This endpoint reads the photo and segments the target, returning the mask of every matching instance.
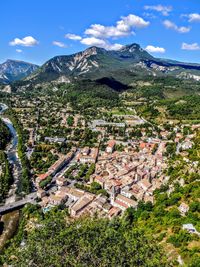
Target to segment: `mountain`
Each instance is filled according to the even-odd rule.
[[[38,69],[39,66],[29,63],[21,61],[15,60],[10,60],[10,59],[5,62],[1,64],[0,65],[0,83],[7,84],[14,81],[22,79],[29,75]]]
[[[37,84],[43,82],[49,82],[53,81],[62,82],[70,82],[79,79],[90,79],[94,80],[106,77],[111,77],[123,83],[131,83],[133,76],[143,77],[146,76],[172,76],[178,78],[191,79],[200,80],[200,65],[198,64],[185,63],[166,59],[156,58],[151,55],[137,44],[125,45],[122,49],[115,51],[108,51],[102,48],[94,47],[95,46],[89,48],[84,51],[69,55],[57,56],[49,60],[34,73],[26,78],[25,80],[33,84]]]

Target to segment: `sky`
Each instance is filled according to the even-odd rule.
[[[94,45],[110,50],[117,50],[127,44],[136,43],[156,57],[167,58],[188,62],[195,62],[200,63],[200,0],[81,0],[0,0],[0,7],[1,12],[0,21],[0,64],[8,59],[15,59],[35,63],[40,65],[56,55],[64,55],[76,53]]]

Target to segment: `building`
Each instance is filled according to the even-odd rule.
[[[178,209],[179,209],[180,212],[182,216],[186,216],[185,215],[189,210],[189,206],[187,204],[183,203],[181,203]]]
[[[183,224],[182,228],[185,230],[186,230],[190,233],[194,233],[200,236],[200,235],[199,231],[198,233],[195,227],[194,228],[193,224]]]
[[[109,219],[113,219],[112,218],[117,216],[121,213],[121,209],[117,207],[113,207],[109,210],[108,215]]]
[[[68,198],[66,194],[62,194],[62,192],[58,192],[60,191],[56,192],[56,194],[51,194],[49,197],[49,203],[50,205],[54,205],[56,206],[62,204],[64,204],[67,199]]]
[[[137,202],[120,194],[119,194],[115,196],[115,194],[113,191],[111,198],[111,204],[115,207],[117,207],[123,211],[124,211],[128,208],[131,207],[136,208],[137,206]]]
[[[70,215],[73,217],[77,217],[84,209],[87,206],[91,203],[94,198],[94,195],[92,194],[86,193],[86,194],[82,196],[78,201],[77,199],[77,202],[72,205],[69,210],[70,211]]]
[[[64,166],[70,162],[74,155],[76,151],[76,148],[72,148],[71,152],[69,152],[66,156],[62,156],[50,167],[46,173],[38,175],[38,177],[36,179],[36,184],[38,188],[39,186],[40,181],[44,180],[49,176],[53,176],[61,170]]]
[[[99,148],[95,148],[89,149],[90,148],[86,148],[80,153],[79,157],[79,161],[83,164],[90,163],[88,164],[96,163],[98,155],[99,150],[97,149]]]
[[[146,179],[142,179],[144,180],[139,181],[138,184],[144,191],[146,191],[153,185]]]
[[[110,140],[108,143],[107,147],[106,148],[106,152],[109,153],[113,153],[116,143],[114,140]]]
[[[115,127],[121,128],[125,128],[126,124],[125,123],[121,123],[107,122],[104,120],[93,120],[91,126],[92,129],[94,129],[98,127],[114,126]]]
[[[187,150],[192,148],[193,144],[192,142],[188,140],[189,141],[185,141],[182,145],[183,146],[181,146],[183,150]]]
[[[38,198],[42,198],[46,196],[46,191],[40,188],[37,190],[37,196]]]
[[[90,148],[88,147],[84,147],[86,148],[83,148],[81,152],[83,156],[87,156],[90,152]]]
[[[70,198],[74,201],[76,201],[82,197],[85,193],[86,192],[80,189],[72,188],[70,188],[69,192],[67,194],[69,197]]]
[[[59,176],[61,177],[57,177],[56,180],[56,184],[60,187],[68,185],[68,183],[65,177],[63,176]]]
[[[65,142],[66,139],[65,138],[51,137],[45,137],[45,141],[51,143],[57,143],[61,144]]]

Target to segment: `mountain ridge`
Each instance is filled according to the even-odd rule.
[[[4,84],[8,84],[14,81],[22,79],[29,75],[38,69],[39,66],[35,64],[19,60],[15,60],[9,59],[7,60],[1,64],[0,65],[0,83]]]
[[[78,52],[71,55],[64,55],[56,56],[50,59],[45,63],[33,74],[28,77],[24,80],[34,83],[57,81],[71,82],[78,79],[100,79],[104,77],[112,77],[116,79],[120,79],[120,71],[125,71],[129,77],[133,74],[140,76],[172,76],[180,78],[200,80],[200,64],[187,63],[166,59],[157,58],[151,55],[138,44],[135,43],[124,46],[119,50],[108,50],[94,46],[90,47],[83,51]]]
[[[200,82],[200,64],[194,63],[189,63],[168,59],[156,58],[150,54],[138,44],[134,43],[123,46],[120,50],[106,50],[106,49],[94,46],[88,48],[82,51],[69,55],[61,55],[55,56],[47,61],[40,67],[31,63],[28,67],[34,67],[29,72],[21,75],[20,79],[16,79],[20,76],[14,77],[11,81],[21,80],[28,84],[35,85],[43,83],[55,82],[59,83],[63,82],[68,83],[72,82],[78,79],[88,79],[95,80],[107,77],[111,77],[116,80],[123,83],[126,81],[127,85],[132,82],[132,77],[135,76],[142,78],[147,76],[162,77],[172,76],[176,78],[187,79],[192,79]],[[8,79],[9,81],[9,77],[2,77]],[[18,61],[22,64],[24,62]]]

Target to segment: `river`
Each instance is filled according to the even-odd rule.
[[[8,196],[5,202],[8,204],[16,201],[16,194],[17,186],[21,172],[22,169],[20,161],[18,155],[17,151],[18,139],[17,133],[10,119],[5,116],[4,117],[4,113],[8,108],[8,106],[4,104],[0,103],[0,117],[9,129],[11,133],[12,137],[11,141],[8,145],[5,152],[10,163],[12,165],[13,171],[14,182],[9,191]],[[8,240],[13,236],[17,229],[19,218],[19,211],[17,210],[4,215],[0,218],[0,253],[3,248],[7,240]]]
[[[4,104],[0,103],[1,108],[0,111],[0,116],[2,120],[6,125],[9,129],[11,133],[12,137],[12,139],[10,143],[7,147],[5,152],[6,152],[8,160],[12,166],[13,172],[14,182],[11,187],[9,191],[8,196],[6,200],[6,204],[8,204],[16,201],[16,195],[17,185],[19,181],[19,178],[21,174],[22,170],[22,168],[20,160],[18,156],[17,148],[18,144],[18,136],[16,131],[11,121],[8,117],[4,116],[4,112],[8,109],[8,106]]]

